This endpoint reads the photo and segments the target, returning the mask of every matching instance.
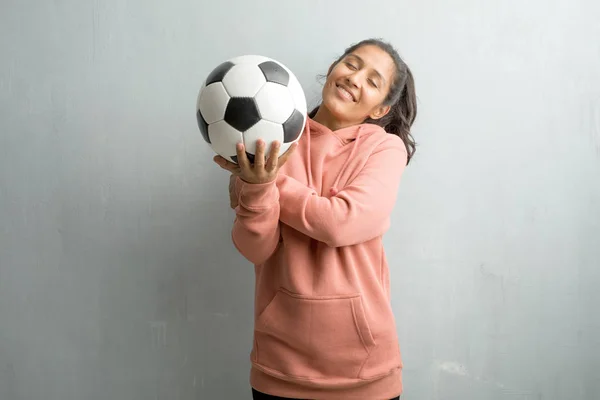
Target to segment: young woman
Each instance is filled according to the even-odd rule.
[[[231,238],[240,253],[255,265],[255,326],[252,352],[251,385],[254,399],[332,399],[381,400],[398,398],[402,391],[402,365],[394,317],[390,303],[390,286],[388,266],[381,238],[388,228],[402,173],[416,149],[409,130],[416,116],[416,97],[412,74],[393,47],[383,41],[368,39],[350,47],[330,66],[322,92],[323,103],[310,113],[302,139],[279,158],[279,143],[267,150],[263,141],[258,143],[253,166],[248,162],[242,143],[237,148],[238,166],[216,156],[215,162],[232,173],[230,184],[232,206],[237,211]]]

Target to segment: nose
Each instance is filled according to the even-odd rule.
[[[346,77],[346,80],[349,85],[350,86],[358,88],[359,87],[358,82],[358,80],[356,74],[353,74]]]
[[[368,75],[367,71],[361,68],[360,70],[356,71],[354,71],[346,76],[346,80],[348,84],[358,89],[360,89],[365,82],[367,81]]]

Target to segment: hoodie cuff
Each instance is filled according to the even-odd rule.
[[[236,180],[236,188],[239,194],[239,203],[245,208],[251,210],[261,210],[270,208],[279,202],[279,191],[276,184],[276,180],[262,184],[246,183],[238,177]]]

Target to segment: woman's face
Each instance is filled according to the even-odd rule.
[[[342,58],[331,70],[323,88],[323,104],[332,116],[343,125],[361,124],[366,118],[378,119],[382,117],[388,112],[390,107],[382,105],[392,84],[396,67],[392,58],[387,52],[374,45],[365,45]]]

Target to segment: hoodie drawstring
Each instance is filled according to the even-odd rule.
[[[307,135],[306,157],[307,163],[307,177],[308,187],[313,188],[312,173],[311,147],[311,130],[309,125],[309,121],[307,120],[306,122],[307,128],[305,133],[303,134]]]

